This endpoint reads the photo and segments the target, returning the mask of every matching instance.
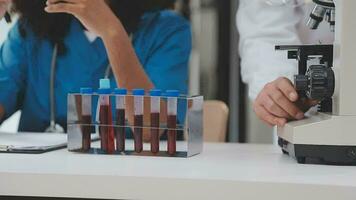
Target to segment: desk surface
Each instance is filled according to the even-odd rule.
[[[251,199],[262,197],[269,199],[286,196],[296,199],[303,197],[331,199],[351,199],[356,197],[356,167],[323,166],[319,165],[299,165],[291,158],[282,154],[278,147],[267,145],[209,144],[205,144],[203,154],[190,158],[165,158],[86,155],[66,152],[66,149],[39,155],[26,155],[0,154],[0,195],[70,197],[124,199],[173,199],[180,199],[184,197],[214,199],[221,197],[225,199]]]

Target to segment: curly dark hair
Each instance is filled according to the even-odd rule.
[[[13,0],[13,11],[19,14],[19,27],[21,36],[26,38],[28,27],[39,39],[48,39],[53,44],[58,44],[60,55],[65,53],[64,39],[69,31],[70,24],[74,17],[68,14],[49,14],[44,11],[46,0]],[[145,12],[156,10],[173,9],[174,7],[175,0],[110,0],[110,6],[114,13],[121,21],[125,29],[129,34],[134,32],[138,27],[141,18]]]

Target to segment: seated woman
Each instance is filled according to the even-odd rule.
[[[191,31],[189,22],[184,18],[170,9],[175,5],[173,0],[120,0],[98,1],[74,0],[13,0],[13,11],[19,14],[19,20],[12,29],[0,50],[0,116],[3,121],[18,110],[22,110],[19,131],[32,132],[44,132],[50,123],[51,105],[50,95],[51,63],[55,65],[54,94],[56,123],[66,128],[67,101],[67,93],[78,91],[82,87],[89,87],[98,88],[99,79],[103,78],[110,64],[112,69],[111,78],[113,83],[120,87],[129,89],[140,88],[148,90],[153,88],[178,90],[183,94],[187,94],[188,64],[191,48]]]

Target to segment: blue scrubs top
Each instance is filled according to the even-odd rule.
[[[38,39],[29,29],[25,38],[20,36],[18,24],[10,31],[8,38],[0,48],[0,104],[5,108],[5,119],[18,110],[23,110],[18,131],[42,132],[49,126],[50,116],[49,86],[50,78],[50,65],[54,46],[48,41]],[[138,29],[133,35],[133,45],[137,55],[145,71],[156,87],[163,90],[172,89],[177,89],[183,94],[187,94],[188,74],[188,62],[191,50],[191,28],[189,22],[181,16],[172,11],[165,10],[147,13],[143,16]],[[64,41],[67,48],[66,54],[58,58],[57,63],[55,86],[56,112],[56,122],[66,128],[67,104],[67,94],[71,92],[78,92],[81,87],[89,87],[98,88],[99,79],[103,78],[108,64],[108,59],[104,45],[100,37],[92,43],[88,41],[81,25],[77,20],[73,20],[68,34]]]

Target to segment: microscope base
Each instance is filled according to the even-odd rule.
[[[356,125],[356,116],[334,116],[322,113],[319,113],[303,120],[291,122],[284,127],[279,127],[278,130],[279,141],[278,142],[281,147],[283,152],[297,159],[298,163],[326,164],[339,165],[356,165],[356,135],[355,131]]]
[[[278,142],[281,147],[284,154],[291,156],[295,158],[299,164],[319,164],[340,165],[351,165],[356,166],[356,146],[339,146],[317,145],[311,145],[293,144],[281,138],[280,137]]]

